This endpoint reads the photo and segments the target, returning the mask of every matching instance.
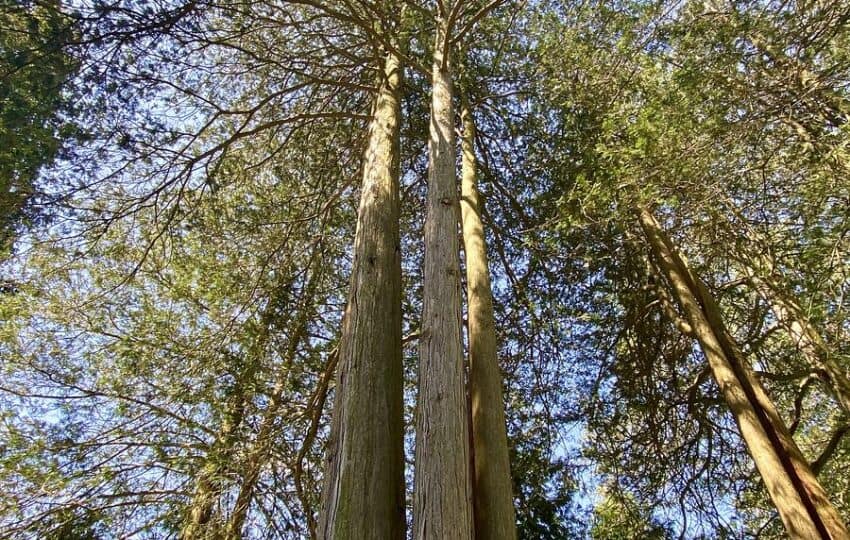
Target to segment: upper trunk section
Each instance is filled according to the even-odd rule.
[[[512,540],[516,538],[515,513],[513,503],[501,373],[498,362],[493,300],[485,237],[481,215],[481,203],[477,185],[477,169],[474,149],[475,141],[475,125],[468,101],[463,95],[461,116],[463,123],[461,204],[463,239],[466,267],[468,315],[469,384],[473,438],[473,480],[475,531],[477,540]]]

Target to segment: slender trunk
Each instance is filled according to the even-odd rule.
[[[245,470],[242,477],[242,482],[233,509],[225,527],[225,539],[230,540],[241,538],[241,532],[252,500],[260,473],[267,460],[270,453],[274,424],[281,405],[282,392],[286,384],[277,384],[274,388],[266,412],[263,417],[259,431],[249,455],[246,459]]]
[[[276,422],[280,415],[284,394],[289,385],[289,375],[299,348],[305,339],[314,310],[314,297],[322,273],[320,268],[315,267],[321,262],[321,245],[317,244],[308,268],[310,276],[304,290],[297,314],[291,325],[290,337],[281,368],[271,394],[253,445],[245,459],[240,488],[231,513],[224,528],[224,540],[237,540],[242,538],[242,530],[254,495],[261,471],[268,461],[273,445]],[[315,524],[310,509],[305,509],[308,527],[311,537],[315,537]]]
[[[224,486],[222,477],[226,466],[232,464],[237,432],[243,421],[246,403],[252,398],[247,390],[251,384],[268,345],[273,315],[272,310],[266,309],[261,315],[257,333],[246,354],[245,364],[241,369],[225,406],[222,423],[217,436],[206,458],[206,462],[199,472],[196,481],[195,491],[190,506],[190,510],[181,532],[181,540],[191,540],[216,537],[220,533],[212,522],[215,505]],[[287,278],[278,285],[273,295],[287,294],[291,286],[291,280]]]
[[[475,139],[475,125],[466,95],[463,95],[461,116],[463,122],[461,204],[463,241],[466,266],[468,315],[469,385],[471,401],[473,456],[473,480],[475,535],[478,540],[516,539],[515,511],[513,506],[508,444],[503,400],[502,377],[498,362],[493,300],[485,239],[481,215],[481,203],[477,185],[477,173],[474,149]]]
[[[338,349],[334,349],[329,355],[317,385],[308,402],[307,411],[310,411],[310,423],[306,435],[302,440],[293,465],[293,482],[295,486],[297,495],[307,518],[309,533],[312,540],[317,538],[316,524],[313,515],[314,503],[308,499],[303,483],[304,459],[312,446],[318,433],[328,394],[330,383],[335,373],[338,360]]]
[[[214,509],[224,485],[222,477],[225,467],[231,460],[236,431],[240,425],[244,415],[244,389],[241,384],[237,384],[226,406],[224,417],[219,433],[206,458],[206,462],[199,472],[196,481],[195,490],[190,507],[190,511],[181,533],[181,540],[192,540],[208,538],[214,538],[216,534],[213,518]]]
[[[833,358],[831,349],[820,333],[804,314],[799,304],[782,293],[777,285],[767,278],[763,278],[752,266],[746,264],[745,268],[752,286],[768,305],[779,323],[785,329],[793,343],[799,350],[807,364],[823,378],[828,388],[844,411],[850,416],[850,382],[846,373]]]
[[[399,141],[401,64],[393,54],[387,54],[377,96],[364,163],[364,174],[354,249],[354,258],[349,297],[339,348],[339,365],[331,433],[327,455],[318,534],[320,539],[402,539],[404,535],[403,422],[401,318],[401,275],[399,225]]]
[[[659,267],[669,283],[701,346],[723,395],[735,418],[743,438],[790,537],[796,539],[821,539],[850,540],[846,527],[812,472],[762,386],[749,367],[740,349],[724,326],[719,308],[705,286],[677,253],[671,242],[647,208],[640,208],[640,223]]]
[[[416,447],[416,468],[414,494],[414,535],[415,539],[470,540],[474,537],[468,433],[463,365],[458,228],[459,219],[452,75],[449,47],[449,26],[456,8],[455,2],[443,1],[437,25],[432,80],[432,100],[429,145],[429,172],[426,208],[422,330],[420,340],[420,355]]]

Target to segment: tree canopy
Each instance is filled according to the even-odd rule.
[[[729,0],[259,1],[166,0],[0,1],[0,538],[100,539],[375,538],[761,538],[845,538],[850,514],[850,63],[850,2]],[[796,493],[787,502],[776,497],[782,485]]]

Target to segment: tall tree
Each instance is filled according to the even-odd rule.
[[[661,265],[649,263],[633,199],[651,201],[667,212],[663,233],[691,261],[679,272],[701,277],[711,297],[690,290],[717,343],[747,354],[728,364],[749,366],[826,492],[843,516],[849,511],[850,434],[844,410],[825,396],[850,362],[848,336],[848,2],[534,0],[0,1],[0,62],[31,62],[0,84],[11,81],[12,99],[0,96],[0,173],[4,158],[52,154],[52,144],[32,145],[24,134],[53,101],[17,99],[38,94],[49,57],[17,54],[29,38],[42,49],[41,28],[16,25],[22,14],[65,8],[81,32],[70,51],[81,59],[74,110],[88,128],[86,140],[75,141],[52,167],[40,169],[11,230],[33,220],[42,192],[59,198],[50,227],[32,227],[16,258],[0,262],[0,527],[8,536],[62,538],[99,536],[178,537],[195,514],[193,535],[299,540],[319,536],[358,537],[360,530],[321,531],[322,483],[340,481],[331,505],[358,525],[388,522],[369,513],[402,506],[400,468],[427,536],[486,535],[494,517],[510,536],[512,494],[516,504],[517,537],[536,539],[667,534],[654,526],[656,518],[680,538],[787,537],[694,332]],[[429,204],[426,312],[448,322],[436,339],[422,322],[430,364],[422,366],[418,463],[413,464],[413,422],[406,422],[404,456],[387,467],[381,456],[401,454],[387,436],[401,431],[381,424],[389,396],[376,361],[396,362],[397,341],[389,328],[394,291],[379,284],[393,270],[368,251],[391,245],[384,221],[364,217],[351,258],[358,199],[365,216],[390,216],[393,196],[380,191],[400,190],[401,324],[415,333],[422,307],[422,222]],[[478,198],[426,200],[429,103],[442,82],[416,59],[429,57],[437,19],[445,30],[435,55],[456,81],[455,51],[466,51],[478,147],[463,133],[465,174],[476,157]],[[482,509],[488,499],[483,480],[500,447],[480,429],[504,389],[514,486],[497,492],[505,511]],[[407,71],[397,88],[402,130],[395,156],[370,143],[367,120],[377,129],[388,55]],[[462,294],[435,296],[435,283],[453,288],[461,218],[469,275],[469,358],[463,373]],[[457,167],[453,114],[435,114],[433,143],[446,170]],[[505,388],[487,393],[480,384],[481,349],[499,347],[488,380],[497,383],[500,366]],[[413,418],[416,354],[404,357],[404,419]],[[388,13],[401,6],[412,16],[404,38]],[[589,506],[598,479],[611,488],[607,503]],[[348,304],[346,359],[339,358],[343,312]],[[474,285],[489,278],[493,312]],[[337,389],[339,420],[322,411]],[[58,115],[37,135],[56,135]],[[438,182],[454,198],[457,178]],[[404,530],[404,511],[396,510],[394,531]],[[333,384],[338,359],[345,362],[343,377]]]
[[[516,522],[513,501],[501,371],[499,365],[492,289],[484,229],[481,216],[483,203],[479,194],[475,146],[475,122],[467,94],[461,91],[462,151],[461,211],[463,246],[465,256],[467,296],[468,385],[470,397],[472,436],[473,488],[476,539],[516,539]]]
[[[654,257],[671,288],[707,358],[713,375],[737,423],[748,448],[789,535],[793,538],[806,539],[816,538],[842,540],[850,538],[845,525],[793,440],[787,428],[723,323],[720,311],[707,289],[678,254],[654,217],[647,209],[642,207],[639,211],[640,223]]]
[[[464,5],[459,1],[438,1],[433,52],[429,146],[429,167],[424,238],[423,308],[421,329],[416,432],[416,465],[414,495],[414,538],[421,540],[436,538],[470,540],[474,537],[468,429],[463,364],[458,226],[460,215],[457,184],[452,29]]]
[[[363,162],[363,179],[354,246],[354,258],[348,302],[339,347],[339,362],[331,438],[329,443],[318,535],[323,539],[371,538],[378,539],[403,539],[405,527],[404,513],[401,309],[401,257],[399,241],[399,152],[401,61],[395,53],[387,52],[379,76],[368,142]]]

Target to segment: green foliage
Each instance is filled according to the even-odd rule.
[[[107,537],[107,529],[99,520],[96,514],[82,509],[68,509],[51,516],[39,525],[39,533],[44,540],[100,540]]]
[[[15,228],[25,219],[30,219],[35,215],[31,203],[38,191],[36,181],[40,169],[55,158],[63,142],[71,133],[72,127],[62,119],[61,110],[67,106],[65,85],[75,69],[75,63],[62,47],[72,36],[70,19],[60,11],[58,2],[34,5],[14,0],[3,0],[0,4],[0,131],[0,251],[7,251],[14,237]]]
[[[593,524],[590,530],[590,538],[597,540],[639,539],[652,540],[667,540],[673,537],[671,533],[651,515],[647,508],[643,507],[627,494],[614,494],[610,492],[605,492],[594,509],[594,517]]]
[[[220,523],[231,509],[266,414],[274,411],[271,441],[248,518],[247,538],[304,538],[317,504],[327,430],[327,365],[338,337],[346,295],[363,145],[376,74],[372,66],[398,39],[375,34],[402,25],[410,58],[404,90],[401,160],[405,333],[416,334],[421,306],[421,233],[428,130],[428,78],[415,67],[431,51],[432,4],[369,2],[327,2],[315,7],[273,0],[245,3],[121,1],[80,4],[75,33],[60,2],[0,2],[0,242],[6,250],[21,223],[33,223],[26,250],[0,267],[0,527],[22,538],[172,537],[178,534],[204,471],[213,489],[212,523]],[[677,323],[678,314],[633,222],[636,203],[652,206],[676,245],[719,302],[725,320],[811,461],[824,457],[820,478],[844,516],[850,513],[847,419],[745,274],[751,267],[799,305],[805,319],[821,332],[832,359],[850,373],[848,248],[850,141],[847,86],[850,62],[847,2],[794,3],[738,2],[553,1],[504,2],[460,41],[462,83],[475,107],[487,236],[495,293],[519,530],[522,538],[778,538],[784,535],[698,348]],[[50,228],[35,219],[43,190],[62,196]],[[51,165],[75,121],[91,135],[67,142],[73,152],[61,166]],[[407,355],[407,410],[413,416],[416,353]],[[71,111],[65,87],[71,78],[86,88]],[[61,44],[76,40],[82,63],[72,62]],[[294,330],[301,314],[308,320],[303,338]]]

